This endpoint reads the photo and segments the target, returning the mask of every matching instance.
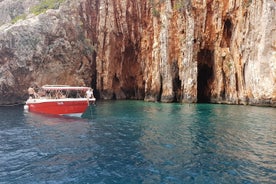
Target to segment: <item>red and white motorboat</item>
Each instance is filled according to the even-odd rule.
[[[93,95],[89,97],[86,96],[88,90],[92,89],[88,87],[78,87],[63,85],[46,85],[42,86],[38,93],[35,93],[34,98],[30,97],[26,102],[24,109],[33,112],[43,113],[48,114],[63,115],[67,115],[80,114],[84,113],[90,103],[94,104],[96,100]]]

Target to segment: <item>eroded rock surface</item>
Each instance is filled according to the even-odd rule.
[[[101,0],[97,7],[98,12],[97,17],[98,22],[96,35],[98,43],[97,56],[97,87],[101,92],[102,98],[125,98],[131,89],[136,91],[132,95],[137,98],[143,98],[148,101],[179,102],[204,102],[246,104],[275,104],[276,92],[275,82],[276,72],[275,67],[276,61],[275,54],[276,6],[274,0],[258,1],[192,1],[177,0],[173,1],[126,1],[114,2],[110,0]],[[132,85],[126,85],[130,79],[133,79]],[[130,69],[134,70],[128,73],[125,68]]]
[[[51,10],[37,16],[29,15],[23,20],[10,24],[11,14],[4,13],[0,21],[0,54],[1,70],[0,83],[0,104],[20,102],[24,100],[28,85],[59,84],[91,85],[101,99],[143,99],[147,101],[178,102],[203,102],[266,105],[275,106],[276,102],[276,2],[272,0],[257,1],[241,0],[220,1],[216,0],[201,1],[195,0],[149,0],[126,0],[116,1],[110,0],[82,1],[72,0],[64,3],[59,9]],[[10,6],[12,1],[5,0],[0,2],[0,8]],[[19,12],[29,12],[23,8]]]
[[[82,1],[69,1],[58,8],[60,9],[52,9],[48,10],[44,13],[37,16],[30,14],[25,18],[15,23],[6,23],[0,27],[0,61],[1,65],[0,70],[0,103],[4,104],[21,103],[25,101],[27,97],[27,90],[28,86],[41,86],[45,84],[59,84],[82,85],[90,85],[91,81],[91,59],[93,55],[93,47],[83,28],[84,24],[80,15]],[[7,1],[4,0],[1,5]]]

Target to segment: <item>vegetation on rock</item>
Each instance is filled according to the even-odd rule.
[[[58,9],[61,3],[65,1],[66,0],[44,0],[42,1],[37,5],[31,8],[31,13],[35,14],[36,15],[40,15],[38,14],[44,13],[49,9]]]
[[[61,3],[62,3],[66,0],[41,0],[40,3],[30,8],[30,13],[35,14],[33,15],[38,15],[44,13],[49,9],[58,9]],[[28,14],[24,13],[17,16],[11,20],[11,23],[14,24],[20,20],[22,20],[26,19],[27,15]]]

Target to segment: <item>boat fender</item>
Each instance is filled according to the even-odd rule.
[[[29,110],[29,106],[28,105],[24,105],[24,110]]]

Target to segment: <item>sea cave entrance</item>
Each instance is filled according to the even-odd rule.
[[[200,103],[209,103],[211,99],[211,86],[210,86],[213,79],[213,74],[214,58],[214,54],[212,50],[206,49],[201,49],[197,57],[198,64],[197,65],[198,69],[197,82],[197,102]]]

